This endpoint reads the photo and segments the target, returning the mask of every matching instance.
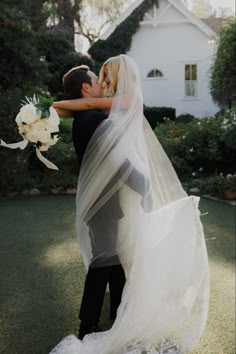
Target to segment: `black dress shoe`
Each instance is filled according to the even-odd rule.
[[[81,323],[79,331],[79,333],[78,337],[81,341],[85,335],[96,332],[102,332],[102,329],[96,324],[85,324]]]

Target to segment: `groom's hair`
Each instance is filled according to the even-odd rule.
[[[65,99],[73,99],[82,98],[83,96],[82,91],[82,87],[83,83],[86,83],[92,85],[91,77],[88,75],[89,67],[85,65],[81,65],[73,68],[68,71],[63,77],[63,81],[64,93]]]

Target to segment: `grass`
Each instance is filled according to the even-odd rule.
[[[0,354],[46,354],[64,336],[70,333],[77,333],[79,323],[78,316],[84,281],[84,268],[79,255],[79,246],[75,236],[74,224],[75,216],[75,196],[41,196],[37,197],[28,197],[4,198],[0,199],[0,220],[1,224],[0,235]],[[200,205],[202,213],[208,211],[209,215],[201,217],[205,228],[208,249],[211,278],[211,296],[209,317],[206,329],[199,345],[193,354],[235,354],[234,333],[234,292],[235,222],[235,210],[233,206],[203,198]],[[101,321],[104,327],[108,327],[108,302],[106,301]]]

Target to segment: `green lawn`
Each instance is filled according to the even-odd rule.
[[[83,287],[84,277],[84,270],[79,253],[79,246],[75,236],[74,226],[75,214],[75,196],[41,196],[37,197],[0,198],[0,354],[47,354],[52,347],[64,336],[72,332],[77,333],[79,324],[78,315]],[[234,335],[234,312],[235,308],[234,297],[235,219],[235,207],[223,203],[210,200],[202,199],[200,206],[202,213],[208,211],[209,215],[201,217],[205,228],[209,256],[211,279],[211,297],[209,318],[204,335],[194,354],[235,354]],[[106,302],[101,321],[106,329],[109,325],[107,318],[108,302]]]

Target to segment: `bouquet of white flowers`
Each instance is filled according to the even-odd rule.
[[[58,170],[57,166],[42,156],[41,151],[47,151],[49,147],[56,144],[58,140],[58,135],[59,129],[60,119],[55,109],[51,106],[51,102],[42,99],[40,100],[34,96],[32,99],[26,98],[27,100],[22,107],[17,115],[15,120],[17,124],[20,135],[22,136],[24,140],[20,142],[16,143],[8,144],[1,140],[0,145],[6,147],[13,149],[19,148],[23,150],[29,142],[34,143],[36,148],[36,155],[48,168]]]

